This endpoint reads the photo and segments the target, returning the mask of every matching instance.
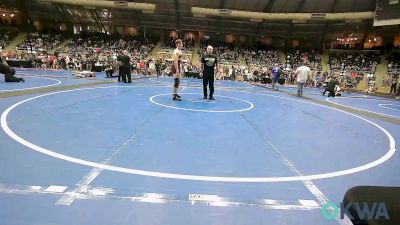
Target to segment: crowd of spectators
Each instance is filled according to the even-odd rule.
[[[33,51],[28,51],[25,49],[19,50],[16,54],[8,56],[8,60],[17,61],[29,61],[34,68],[53,69],[59,69],[101,71],[110,66],[114,68],[118,68],[117,57],[124,50],[128,50],[131,60],[132,67],[138,70],[149,66],[150,61],[147,61],[147,57],[155,45],[155,41],[151,41],[146,39],[130,36],[123,38],[118,35],[110,35],[102,33],[82,33],[73,37],[72,41],[65,46],[61,47],[57,44],[47,44],[48,41],[55,39],[48,38],[42,39]],[[31,40],[33,36],[44,37],[36,33],[30,34],[28,39]],[[55,49],[54,54],[48,49]],[[24,44],[29,42],[25,39]]]
[[[155,46],[155,42],[150,40],[132,36],[122,37],[119,35],[110,35],[103,33],[82,33],[82,34],[74,36],[73,40],[66,46],[56,50],[65,61],[67,66],[79,70],[85,69],[87,70],[91,70],[95,67],[102,68],[111,65],[116,66],[117,57],[123,49],[128,51],[131,59],[131,64],[136,66],[141,64],[141,62],[145,61],[147,57]]]
[[[26,38],[22,43],[17,46],[17,49],[20,51],[30,52],[41,51],[50,51],[54,49],[59,46],[62,42],[64,37],[60,34],[42,34],[37,32],[33,32],[28,34]]]
[[[389,75],[397,74],[398,76],[400,73],[400,53],[394,53],[390,55],[389,60],[388,66],[387,70]]]
[[[321,56],[319,52],[314,50],[310,51],[301,51],[298,49],[294,49],[289,51],[285,52],[286,58],[286,59],[284,67],[286,71],[289,70],[293,70],[300,66],[301,66],[302,62],[305,61],[307,62],[309,67],[314,71],[322,71]]]
[[[244,58],[246,62],[246,64],[250,67],[270,67],[274,65],[276,63],[280,63],[279,55],[277,50],[269,49],[265,49],[253,50],[247,49],[243,51]]]
[[[348,84],[357,85],[363,78],[367,77],[368,88],[373,91],[375,87],[375,78],[374,74],[379,61],[380,55],[375,53],[333,53],[329,55],[330,74],[322,73],[321,56],[318,51],[301,51],[297,49],[286,52],[286,60],[282,64],[277,50],[265,48],[261,49],[244,48],[233,44],[206,40],[201,42],[199,53],[201,58],[205,53],[208,45],[212,45],[220,66],[217,72],[217,77],[221,79],[240,80],[265,83],[271,76],[271,68],[277,63],[282,71],[281,77],[285,79],[287,84],[295,84],[294,70],[305,61],[312,70],[312,75],[307,83],[311,86],[317,86],[327,81],[331,77],[336,77],[340,84]],[[155,46],[156,40],[149,40],[135,36],[122,37],[116,34],[110,35],[103,33],[83,33],[74,36],[71,42],[63,47],[58,47],[64,38],[60,35],[30,33],[18,48],[17,54],[9,57],[10,60],[24,60],[32,62],[33,67],[44,68],[98,71],[102,71],[106,68],[118,68],[117,57],[123,50],[127,50],[131,59],[132,72],[142,74],[155,75],[156,68],[161,68],[162,75],[170,75],[171,60],[159,58],[155,59],[148,59],[149,54]],[[387,86],[398,82],[398,75],[400,71],[400,53],[394,53],[389,57],[388,71]],[[191,64],[190,60],[186,60],[183,65],[184,71],[188,73],[198,73],[198,65]],[[1,34],[0,45],[6,46],[10,38],[10,32]],[[162,44],[164,47],[175,48],[174,38]],[[185,40],[186,49],[193,49],[193,41]],[[244,58],[245,64],[240,64],[239,59],[240,55]],[[51,50],[55,50],[54,54],[50,54]]]
[[[382,83],[382,85],[390,88],[390,93],[391,93],[395,94],[399,86],[400,78],[400,53],[392,53],[388,58],[389,61],[387,69],[387,73],[384,77]]]
[[[370,73],[375,74],[376,66],[379,64],[380,58],[379,54],[373,53],[365,54],[361,53],[357,54],[351,54],[340,53],[336,54],[329,54],[329,61],[330,67],[332,72],[341,72],[354,71],[360,73]]]
[[[162,42],[161,43],[161,48],[175,49],[176,48],[175,39],[172,37],[169,38],[171,39],[166,39]],[[194,42],[196,42],[192,39],[182,39],[184,46],[184,51],[193,51],[194,47]]]
[[[58,61],[57,57],[51,54],[47,54],[46,52],[40,52],[30,53],[23,51],[19,51],[11,54],[7,54],[4,58],[8,61],[15,61],[24,62],[23,65],[26,66],[35,68],[50,69],[50,68],[54,69],[58,69]]]
[[[4,49],[7,45],[8,46],[13,36],[12,32],[6,31],[4,32],[0,32],[0,51]]]
[[[200,43],[200,48],[198,53],[199,53],[201,57],[206,53],[206,49],[208,45],[212,45],[213,47],[213,53],[217,56],[219,64],[235,64],[239,63],[239,53],[240,55],[239,49],[232,44],[228,44],[221,41],[202,40]]]

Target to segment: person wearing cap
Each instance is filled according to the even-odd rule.
[[[200,71],[202,71],[201,75],[203,79],[203,99],[207,99],[207,86],[209,85],[210,92],[209,96],[209,100],[216,100],[213,96],[214,92],[214,86],[215,68],[217,68],[217,57],[211,53],[213,53],[213,47],[209,45],[207,48],[207,52],[201,59],[201,67]]]

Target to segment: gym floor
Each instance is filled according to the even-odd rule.
[[[173,79],[136,76],[132,84],[117,83],[100,72],[96,78],[74,79],[65,71],[17,70],[17,76],[25,76],[26,83],[0,83],[1,130],[0,135],[0,225],[72,225],[123,225],[142,224],[146,225],[207,224],[283,224],[309,225],[314,224],[349,224],[345,219],[327,220],[321,213],[322,206],[330,201],[339,205],[348,189],[359,185],[400,186],[400,159],[395,146],[400,139],[400,101],[348,93],[344,97],[328,98],[321,95],[322,89],[306,88],[303,97],[296,97],[294,87],[279,86],[279,91],[273,91],[268,87],[255,86],[245,83],[226,81],[216,81],[215,102],[202,100],[202,82],[191,78],[183,79],[180,92],[184,101],[176,102],[171,99]]]

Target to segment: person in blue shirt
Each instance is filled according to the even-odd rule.
[[[274,64],[274,66],[271,71],[272,88],[272,90],[278,90],[278,88],[276,84],[278,83],[280,76],[281,71],[279,67],[278,68],[278,64]]]
[[[316,75],[315,82],[316,87],[318,87],[322,86],[322,81],[321,72],[318,71]]]

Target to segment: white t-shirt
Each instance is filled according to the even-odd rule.
[[[155,68],[155,63],[153,62],[152,61],[149,65],[149,69],[154,70]]]
[[[302,83],[306,83],[307,80],[311,73],[311,71],[309,67],[305,66],[301,66],[297,68],[295,73],[297,74],[297,82]]]

